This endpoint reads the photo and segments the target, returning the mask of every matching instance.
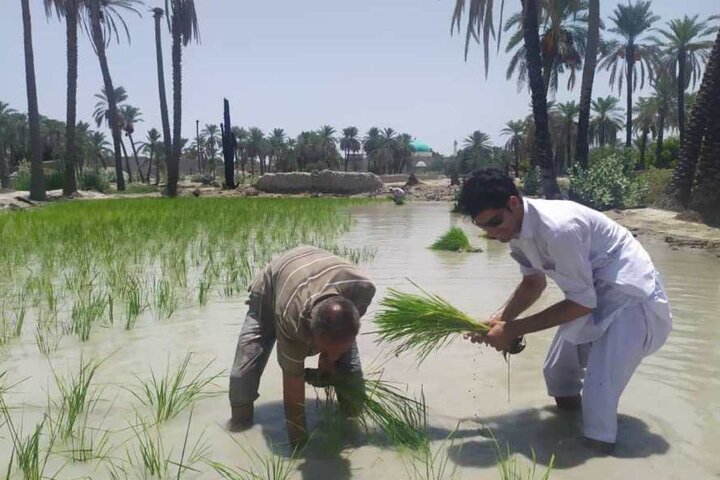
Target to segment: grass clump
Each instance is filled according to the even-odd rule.
[[[224,375],[225,371],[214,373],[208,373],[212,362],[207,363],[193,375],[190,374],[190,368],[191,354],[187,354],[181,364],[174,372],[170,371],[169,363],[162,377],[157,375],[151,369],[151,378],[147,380],[139,380],[141,385],[138,391],[130,391],[143,405],[153,409],[155,421],[159,423],[169,420],[175,417],[185,408],[192,405],[198,400],[218,395],[219,391],[208,391],[209,386],[214,388],[216,380]]]
[[[56,422],[60,438],[65,440],[72,436],[75,430],[76,423],[84,412],[91,411],[99,399],[99,395],[94,395],[91,391],[91,383],[102,362],[94,360],[86,362],[81,358],[77,373],[64,379],[55,373],[56,383],[60,393],[60,400],[55,403],[60,413]]]
[[[395,289],[389,289],[389,293],[380,301],[381,311],[376,315],[375,322],[378,327],[379,342],[394,343],[393,353],[397,355],[407,352],[413,352],[421,363],[428,355],[437,349],[446,346],[462,333],[487,333],[489,328],[486,324],[480,323],[452,305],[440,296],[427,293],[421,289],[421,295],[402,292]]]
[[[430,248],[433,250],[459,252],[475,252],[479,250],[471,246],[468,238],[464,231],[459,227],[452,227],[441,237],[432,244]]]

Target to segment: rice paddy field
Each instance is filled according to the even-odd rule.
[[[660,243],[645,243],[663,276],[675,312],[675,329],[666,347],[643,363],[622,399],[618,451],[614,457],[594,457],[582,447],[579,418],[555,415],[545,395],[541,367],[551,332],[530,336],[526,350],[512,359],[509,369],[500,354],[460,340],[428,353],[420,366],[412,353],[393,355],[392,348],[376,342],[374,319],[388,290],[418,292],[408,279],[478,319],[496,310],[519,278],[516,267],[502,244],[488,242],[465,220],[449,213],[449,203],[412,203],[399,208],[389,203],[331,199],[190,198],[186,199],[135,199],[66,202],[35,210],[0,214],[0,476],[9,478],[178,479],[340,479],[551,478],[555,479],[718,478],[720,451],[715,437],[720,428],[720,382],[714,372],[720,363],[718,324],[720,261],[703,253],[675,251]],[[301,243],[325,247],[362,265],[376,282],[379,291],[363,322],[359,346],[375,401],[406,399],[390,406],[396,416],[384,418],[389,404],[380,405],[360,425],[344,422],[333,414],[332,399],[321,389],[307,388],[308,423],[313,433],[305,450],[293,457],[285,442],[280,369],[271,357],[256,406],[256,426],[243,433],[228,432],[227,374],[244,317],[247,283],[272,255]],[[451,227],[461,227],[482,253],[437,252],[428,247]],[[541,307],[561,297],[553,288]],[[412,430],[396,425],[394,418],[401,418]]]

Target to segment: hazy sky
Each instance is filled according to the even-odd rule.
[[[505,122],[529,114],[529,92],[518,91],[515,80],[505,80],[508,55],[492,56],[489,78],[484,77],[480,48],[473,46],[467,63],[463,61],[463,38],[450,35],[450,17],[455,0],[196,0],[202,41],[183,50],[184,84],[183,136],[193,136],[196,118],[202,124],[221,122],[223,97],[230,99],[233,124],[271,129],[279,126],[292,136],[328,123],[338,130],[353,124],[364,133],[370,126],[389,127],[409,133],[442,153],[451,153],[454,139],[460,141],[476,129],[486,132],[498,143],[503,141],[499,133]],[[123,85],[129,93],[129,102],[142,110],[145,121],[137,126],[139,139],[151,125],[161,130],[157,84],[153,20],[148,8],[165,5],[163,0],[147,0],[141,16],[127,14],[132,43],[113,44],[108,51],[114,86]],[[46,19],[41,0],[31,0],[35,58],[41,114],[64,120],[66,81],[65,28],[61,21]],[[27,111],[23,55],[23,39],[20,0],[0,0],[0,98],[18,110]],[[98,63],[85,35],[80,36],[78,118],[90,122],[96,94],[103,86]],[[665,21],[685,14],[707,16],[720,13],[720,0],[653,0],[653,11]],[[170,37],[165,28],[163,33],[168,99],[171,103]],[[593,96],[609,94],[606,74],[598,74]],[[563,88],[557,93],[560,101],[579,98],[579,83],[570,93]],[[602,13],[605,19],[619,2],[602,0]],[[507,0],[505,10],[515,11],[520,1]]]

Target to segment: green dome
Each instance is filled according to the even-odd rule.
[[[413,141],[409,143],[414,152],[419,153],[431,153],[431,149],[426,143],[416,140]]]

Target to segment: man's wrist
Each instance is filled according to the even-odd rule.
[[[525,335],[524,326],[526,323],[526,318],[519,318],[512,321],[505,322],[505,328],[508,332],[513,338],[517,338]]]

